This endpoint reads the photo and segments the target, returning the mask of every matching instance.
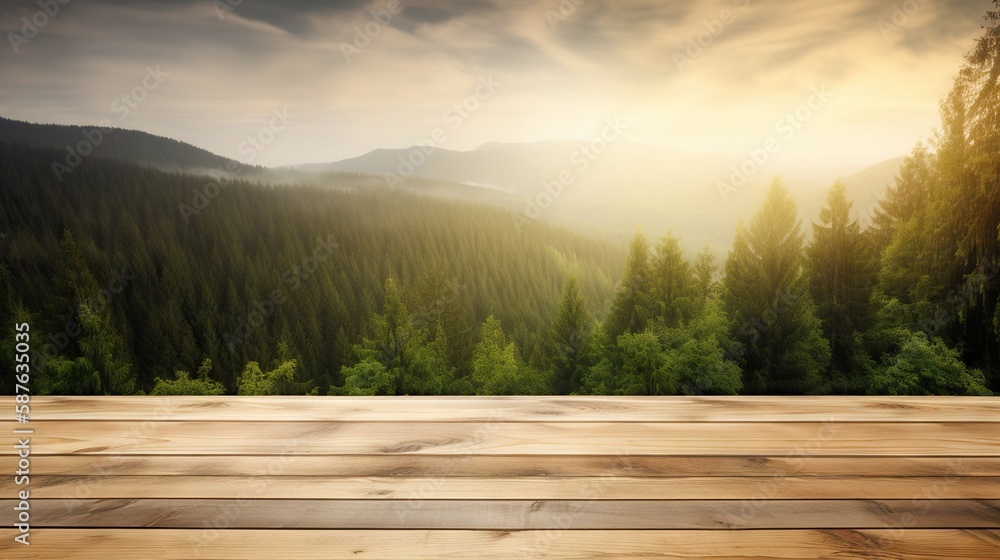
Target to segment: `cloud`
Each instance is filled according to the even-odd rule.
[[[789,157],[826,157],[846,161],[877,160],[903,153],[936,122],[936,106],[980,27],[988,2],[966,0],[863,0],[786,2],[778,0],[545,0],[403,0],[389,23],[373,22],[390,0],[288,0],[281,2],[242,0],[220,18],[212,0],[170,0],[160,1],[95,0],[69,3],[16,54],[9,47],[0,56],[5,72],[0,91],[5,117],[84,124],[108,116],[111,102],[134,85],[149,64],[161,64],[171,77],[120,125],[178,138],[229,156],[237,156],[235,147],[274,107],[287,106],[301,117],[260,158],[259,163],[281,164],[344,158],[380,147],[404,146],[441,124],[443,112],[467,95],[480,75],[495,74],[505,85],[449,138],[449,147],[463,149],[487,142],[589,137],[595,124],[611,113],[628,117],[634,140],[737,153],[757,142],[779,116],[800,104],[809,87],[824,84],[838,94],[789,150]],[[18,32],[21,17],[30,17],[37,4],[28,1],[0,6],[0,30]],[[689,56],[691,44],[698,53],[680,69],[675,54]],[[360,51],[346,58],[345,44]],[[365,28],[379,30],[369,38]]]

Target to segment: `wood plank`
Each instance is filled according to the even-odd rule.
[[[606,529],[725,529],[952,528],[1000,528],[1000,500],[777,500],[755,501],[714,500],[642,501],[478,500],[264,500],[247,498],[231,500],[194,499],[58,500],[35,499],[32,504],[36,527],[199,528],[213,526],[230,529],[452,529],[475,530]],[[0,525],[15,525],[14,500],[0,500]]]
[[[1000,399],[807,397],[669,398],[520,397],[506,398],[255,398],[47,397],[32,399],[32,547],[13,543],[14,531],[3,529],[0,558],[102,558],[465,558],[471,555],[495,558],[677,557],[682,558],[999,558],[1000,549]],[[0,525],[13,525],[13,480],[0,478]],[[14,448],[0,449],[0,469],[15,471]],[[0,429],[25,427],[6,420]]]
[[[403,477],[545,478],[562,477],[791,477],[947,477],[1000,476],[1000,457],[893,457],[877,456],[833,457],[811,456],[688,456],[516,455],[496,456],[460,455],[342,455],[333,460],[324,456],[282,455],[279,468],[268,472],[266,467],[274,456],[232,456],[120,455],[33,455],[31,470],[33,475],[138,476],[256,476]],[[15,472],[16,457],[0,455],[0,472]]]
[[[228,476],[31,476],[33,498],[184,498],[325,499],[550,499],[625,500],[740,499],[1000,499],[1000,477],[913,477],[907,478],[873,477],[862,478],[730,477],[638,478],[629,477],[491,478],[306,477],[280,476],[232,477]],[[18,489],[12,477],[0,479],[0,496],[14,495]]]
[[[947,529],[817,530],[680,531],[676,530],[568,531],[434,531],[326,530],[208,530],[141,529],[39,529],[31,532],[31,547],[13,543],[14,529],[0,529],[0,555],[10,560],[69,558],[76,560],[107,560],[111,558],[141,558],[145,560],[187,560],[202,558],[217,560],[272,560],[276,558],[294,558],[298,560],[326,560],[333,558],[430,560],[474,557],[495,559],[532,558],[546,559],[621,558],[705,558],[737,560],[791,559],[874,558],[889,560],[995,560],[1000,554],[1000,531]]]
[[[996,456],[1000,451],[1000,432],[993,423],[606,423],[472,423],[198,422],[153,422],[143,423],[102,421],[82,422],[61,421],[44,423],[32,437],[32,452],[43,454],[193,454],[197,455],[368,454],[460,454],[505,455],[511,454],[570,455],[873,455]],[[9,431],[20,424],[0,421],[0,430]],[[12,455],[17,451],[11,446],[0,448],[0,454]]]
[[[283,422],[319,421],[394,422],[556,422],[569,421],[592,422],[624,421],[641,422],[747,422],[773,421],[796,422],[1000,422],[1000,399],[989,397],[951,397],[737,396],[601,397],[575,396],[524,397],[362,397],[290,396],[256,397],[223,396],[213,397],[182,396],[160,397],[142,396],[98,397],[70,396],[38,396],[32,398],[32,417],[35,421],[68,420],[145,421],[260,421]],[[13,397],[4,396],[0,398],[0,407],[13,406]]]

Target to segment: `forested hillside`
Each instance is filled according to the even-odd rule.
[[[316,186],[274,187],[239,181],[213,183],[210,179],[91,158],[59,182],[48,166],[58,152],[5,144],[0,149],[0,222],[2,251],[0,313],[31,322],[38,338],[53,346],[38,347],[37,378],[44,388],[55,393],[126,393],[153,389],[155,377],[172,379],[176,370],[194,371],[205,358],[213,360],[211,378],[235,392],[237,375],[252,361],[266,368],[295,359],[297,380],[322,390],[341,383],[340,369],[353,344],[369,329],[369,317],[382,306],[385,279],[395,277],[410,306],[412,320],[425,329],[438,329],[449,339],[448,363],[460,372],[467,372],[478,323],[493,313],[520,347],[531,353],[555,308],[566,276],[575,273],[588,300],[596,307],[608,297],[620,273],[621,249],[542,224],[518,226],[506,212],[381,189],[338,190]],[[340,176],[340,187],[350,187],[351,176]]]
[[[110,126],[76,126],[52,124],[35,124],[0,117],[0,142],[24,144],[37,147],[58,149],[59,153],[51,161],[52,170],[58,177],[69,175],[82,160],[93,155],[118,159],[122,161],[178,170],[225,171],[252,174],[262,172],[263,168],[246,165],[183,142],[139,131],[114,128]]]

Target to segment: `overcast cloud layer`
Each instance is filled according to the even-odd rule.
[[[268,123],[272,110],[284,108],[295,118],[252,162],[273,165],[338,160],[382,147],[405,147],[443,128],[442,148],[471,149],[483,143],[592,138],[606,117],[618,116],[629,125],[629,140],[712,152],[742,153],[774,134],[778,120],[808,101],[814,87],[831,95],[782,149],[780,158],[860,165],[907,153],[916,140],[927,137],[937,121],[937,108],[992,3],[985,0],[845,0],[765,1],[761,0],[499,1],[402,0],[388,24],[375,24],[372,9],[385,18],[390,0],[332,2],[316,0],[228,0],[181,0],[150,2],[70,0],[25,43],[11,38],[40,9],[36,0],[5,1],[0,8],[0,29],[7,39],[1,53],[0,115],[29,121],[87,125],[109,117],[116,125],[180,139],[229,157],[246,160],[237,146]],[[141,83],[150,66],[168,75],[123,117],[112,104]],[[499,84],[491,94],[483,87],[467,117],[446,112],[475,92],[481,79],[491,76]],[[366,27],[378,32],[365,43],[354,38]]]

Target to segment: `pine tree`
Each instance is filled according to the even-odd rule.
[[[467,294],[450,275],[438,269],[434,269],[418,284],[414,298],[415,308],[410,315],[415,328],[428,330],[432,335],[431,339],[436,340],[437,326],[448,340],[445,346],[446,359],[450,367],[461,373],[467,373],[468,362],[471,357],[475,330],[468,320],[468,304],[466,300]]]
[[[411,356],[409,349],[414,343],[421,342],[416,340],[419,334],[413,327],[409,314],[394,280],[390,278],[384,283],[384,294],[383,313],[373,316],[371,324],[373,338],[365,340],[357,350],[359,356],[370,358],[381,364],[395,378],[395,394],[405,394],[404,381]]]
[[[109,395],[127,395],[135,393],[135,376],[132,371],[131,356],[121,335],[113,323],[110,313],[101,296],[101,292],[73,235],[67,229],[60,244],[63,258],[57,277],[58,290],[65,296],[56,300],[61,308],[68,303],[73,317],[69,324],[75,325],[75,330],[79,333],[75,340],[81,359],[71,360],[74,365],[70,368],[68,363],[59,362],[60,370],[51,372],[55,378],[61,378],[63,383],[68,381],[67,375],[82,376],[80,380],[81,385]],[[43,369],[43,375],[50,373],[47,369]],[[92,380],[99,380],[95,388]]]
[[[1000,140],[1000,60],[1000,11],[989,11],[984,34],[978,38],[941,107],[941,129],[934,141],[935,154],[912,175],[918,179],[904,184],[929,184],[928,188],[910,189],[923,204],[906,222],[897,223],[883,253],[879,275],[879,289],[894,312],[891,322],[880,326],[886,333],[896,329],[925,332],[931,339],[938,337],[963,349],[965,359],[984,370],[992,388],[1000,387],[1000,285],[994,280],[1000,263],[998,228],[1000,220],[1000,153],[996,148]],[[898,345],[889,351],[900,352]]]
[[[879,202],[872,217],[872,235],[876,248],[879,253],[888,246],[899,227],[924,211],[930,199],[934,177],[934,157],[922,143],[918,143],[906,158],[892,185],[888,188]]]
[[[684,257],[679,238],[668,233],[657,246],[651,267],[651,285],[650,304],[654,316],[664,327],[676,327],[686,320],[690,320],[693,309],[692,295],[694,280],[690,265]]]
[[[811,280],[811,294],[817,306],[816,314],[823,323],[823,330],[831,349],[831,378],[835,373],[856,378],[860,373],[861,364],[865,363],[860,336],[870,325],[872,317],[871,290],[874,278],[871,272],[869,250],[858,221],[850,219],[851,202],[847,201],[845,185],[838,181],[829,190],[824,207],[820,210],[819,223],[813,223],[813,239],[807,250]]]
[[[127,350],[123,340],[113,327],[106,315],[84,304],[80,308],[79,318],[83,333],[79,340],[80,349],[90,368],[101,377],[101,390],[108,395],[128,395],[135,393],[135,378],[132,372],[132,367],[127,357]]]
[[[945,162],[941,172],[952,186],[938,206],[935,237],[957,236],[957,255],[960,260],[948,278],[945,305],[953,309],[944,311],[959,321],[956,337],[960,337],[967,356],[985,370],[992,388],[1000,390],[1000,283],[995,280],[1000,263],[1000,128],[1000,0],[994,0],[995,10],[987,12],[985,29],[967,55],[952,92],[952,111],[943,114],[942,125],[949,134],[940,151]],[[955,298],[954,290],[960,286],[975,296]]]
[[[651,316],[649,301],[650,280],[649,249],[645,235],[640,229],[632,240],[626,263],[625,273],[613,300],[611,309],[604,326],[607,337],[612,342],[620,335],[626,332],[640,332],[645,329]]]
[[[549,332],[548,349],[552,377],[555,384],[554,390],[560,394],[568,394],[576,391],[580,388],[584,374],[592,364],[593,354],[592,344],[593,330],[593,323],[574,276],[570,276],[565,285],[561,302]]]
[[[966,232],[959,246],[974,266],[981,266],[997,256],[998,238],[998,225],[1000,221],[1000,120],[1000,0],[993,0],[998,10],[987,12],[985,29],[965,58],[965,63],[956,81],[955,94],[963,96],[961,122],[964,126],[964,147],[970,174],[964,205],[969,213]]]
[[[711,297],[714,284],[717,267],[715,263],[715,258],[710,248],[706,245],[698,255],[696,259],[693,272],[695,280],[695,291],[698,298],[701,302],[705,302]]]
[[[516,345],[507,338],[499,321],[491,314],[484,322],[481,329],[480,339],[473,352],[471,380],[475,386],[477,394],[492,395],[531,394],[541,392],[538,377],[525,368],[518,354]]]
[[[733,335],[739,346],[745,377],[744,388],[751,393],[808,393],[816,390],[830,358],[829,344],[822,337],[821,325],[815,316],[802,265],[802,236],[795,203],[780,180],[775,180],[768,191],[766,199],[748,227],[739,224],[733,246],[725,266],[726,274],[723,284],[723,302],[734,323]]]
[[[390,277],[385,283],[383,313],[374,315],[371,322],[372,338],[363,340],[354,350],[357,360],[341,369],[348,394],[367,394],[371,391],[385,391],[384,381],[386,374],[394,379],[394,394],[440,394],[449,391],[454,378],[455,369],[447,364],[447,345],[444,337],[440,342],[430,341],[428,331],[414,326],[394,280]],[[376,383],[377,387],[356,384],[360,382]]]

